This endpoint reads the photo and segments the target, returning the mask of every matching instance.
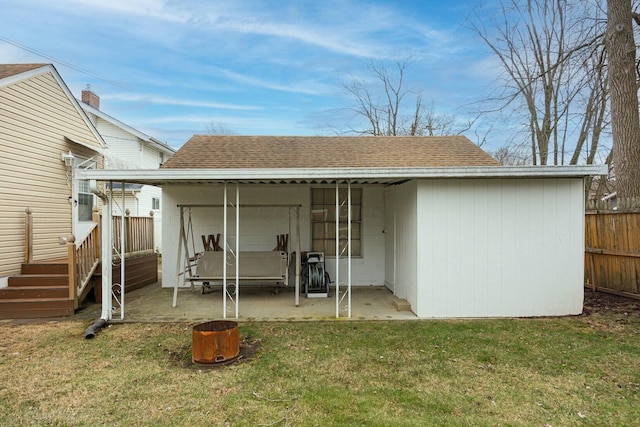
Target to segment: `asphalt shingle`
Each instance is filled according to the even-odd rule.
[[[23,73],[24,72],[30,71],[34,69],[42,67],[49,64],[0,64],[0,79],[2,79]]]
[[[241,136],[195,135],[168,160],[163,164],[162,168],[199,169],[223,169],[232,168],[245,169],[268,168],[353,168],[452,167],[499,166],[498,162],[464,136],[443,136],[421,137],[397,136],[398,137],[332,136],[302,137],[298,136]]]

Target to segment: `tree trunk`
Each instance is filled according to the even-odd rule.
[[[631,0],[608,0],[607,15],[608,20],[606,38],[606,46],[608,51],[612,133],[613,139],[613,161],[618,197],[623,198],[640,196],[640,123],[635,64],[635,45],[633,33]]]

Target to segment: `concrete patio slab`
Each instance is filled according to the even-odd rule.
[[[179,289],[176,308],[172,307],[173,295],[173,288],[162,288],[159,282],[125,294],[125,322],[196,322],[223,319],[222,287],[213,288],[209,293],[201,294],[200,287]],[[241,286],[239,298],[239,315],[237,321],[243,322],[254,321],[303,321],[336,320],[336,304],[335,289],[331,288],[329,297],[307,298],[303,293],[300,297],[300,306],[295,306],[295,292],[293,288],[279,288],[278,293],[273,286]],[[353,287],[351,298],[351,320],[410,320],[418,318],[410,311],[398,310],[394,304],[397,299],[386,287]],[[100,316],[100,304],[90,304],[75,316],[79,318],[96,318]],[[235,306],[227,301],[227,319],[235,320]],[[347,298],[338,305],[341,319],[347,316]],[[120,321],[120,316],[116,312],[113,322]]]

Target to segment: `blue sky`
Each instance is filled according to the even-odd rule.
[[[413,61],[406,70],[406,89],[423,93],[423,104],[432,103],[438,112],[454,115],[463,121],[474,117],[470,105],[487,97],[497,76],[494,60],[479,38],[467,28],[466,19],[472,13],[485,14],[487,1],[474,0],[438,1],[366,1],[344,0],[303,1],[89,0],[0,0],[0,57],[4,63],[46,62],[54,64],[76,97],[87,84],[99,95],[104,112],[177,148],[194,134],[205,133],[215,122],[240,135],[331,135],[331,129],[360,128],[358,120],[351,111],[341,83],[355,79],[368,81],[374,78],[367,70],[367,63],[374,61],[392,70],[396,62],[411,57]],[[497,148],[505,143],[493,133],[486,148]]]

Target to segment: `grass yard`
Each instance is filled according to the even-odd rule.
[[[82,339],[87,323],[67,321],[0,326],[0,426],[133,426],[137,425],[232,426],[485,426],[508,425],[539,426],[625,426],[640,425],[640,315],[605,311],[571,318],[452,321],[367,322],[353,321],[241,324],[240,339],[258,346],[254,356],[244,362],[212,369],[195,367],[190,364],[191,325],[185,324],[115,324],[99,332],[94,340]]]

